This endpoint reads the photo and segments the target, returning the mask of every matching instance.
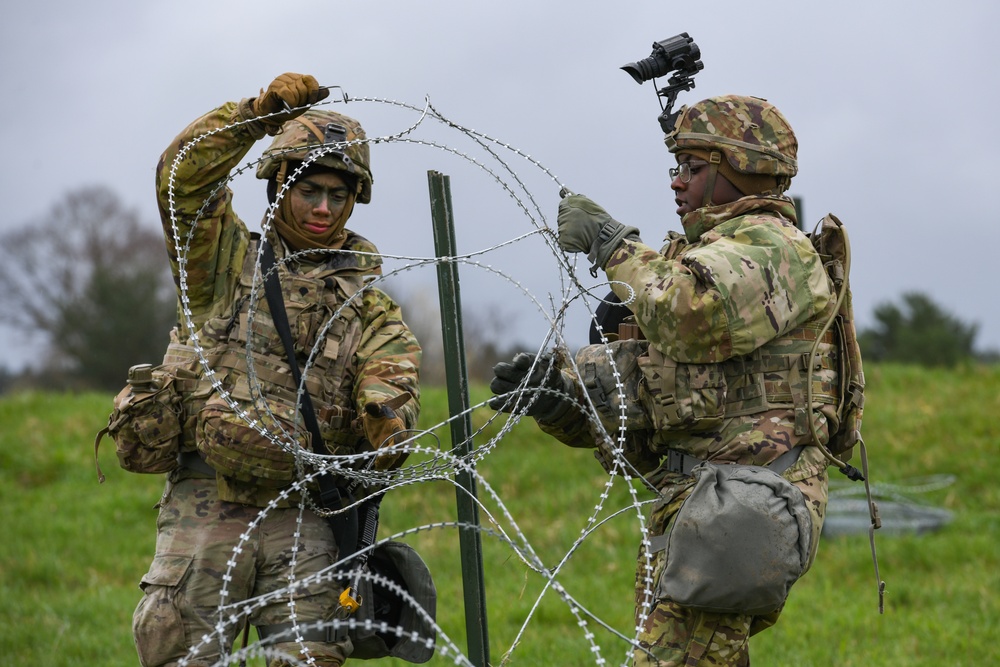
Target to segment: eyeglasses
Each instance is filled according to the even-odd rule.
[[[682,183],[686,184],[690,182],[692,175],[692,168],[698,169],[705,166],[709,163],[702,161],[692,161],[688,162],[681,162],[677,167],[669,169],[669,174],[672,180],[679,178]]]

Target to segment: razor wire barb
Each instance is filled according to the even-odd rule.
[[[606,431],[587,392],[583,392],[589,425],[602,436],[601,448],[610,464],[606,483],[577,537],[555,564],[547,567],[496,489],[475,469],[522,420],[534,401],[545,393],[566,394],[545,388],[521,388],[500,398],[515,402],[512,413],[496,412],[470,436],[468,443],[453,443],[452,451],[441,450],[437,434],[461,414],[411,434],[393,447],[407,454],[423,454],[428,458],[392,471],[372,470],[375,453],[320,455],[301,447],[298,439],[271,410],[254,366],[254,336],[247,336],[246,361],[251,400],[249,410],[225,388],[200,343],[188,296],[187,260],[196,227],[217,197],[234,179],[255,168],[263,158],[236,167],[205,199],[186,234],[181,234],[175,196],[177,166],[202,139],[249,121],[240,121],[201,135],[180,149],[168,173],[169,222],[177,259],[181,324],[212,388],[245,423],[295,458],[297,479],[257,515],[241,536],[226,566],[213,635],[206,635],[179,664],[187,665],[201,647],[218,641],[221,665],[252,656],[280,657],[294,665],[315,664],[300,631],[318,626],[316,622],[299,622],[295,612],[295,591],[315,583],[355,577],[375,579],[407,601],[437,632],[437,655],[451,658],[455,664],[471,664],[460,648],[398,584],[358,568],[347,571],[354,556],[336,563],[314,576],[297,578],[295,557],[303,534],[296,529],[288,587],[249,600],[231,601],[228,583],[254,528],[272,511],[295,495],[306,500],[299,504],[298,526],[306,510],[330,516],[311,496],[310,482],[325,473],[336,473],[381,493],[434,481],[455,485],[456,472],[471,473],[490,503],[474,498],[489,526],[473,526],[457,522],[431,522],[388,535],[369,548],[419,532],[450,529],[475,529],[505,546],[524,566],[544,579],[543,586],[500,664],[511,660],[545,596],[553,590],[574,617],[596,665],[608,664],[590,624],[602,627],[621,642],[622,664],[630,662],[639,627],[628,633],[615,628],[574,597],[572,582],[560,579],[560,573],[581,546],[609,519],[633,512],[646,559],[645,589],[637,618],[640,626],[651,608],[653,598],[649,541],[643,505],[632,480],[644,481],[625,459],[625,391],[609,344],[596,319],[593,302],[601,301],[577,279],[576,260],[558,248],[555,234],[530,188],[501,153],[511,153],[552,181],[556,190],[567,191],[558,178],[538,161],[513,146],[448,119],[426,99],[422,107],[379,97],[351,98],[345,95],[319,104],[377,104],[400,108],[418,117],[395,134],[311,146],[311,152],[280,187],[261,224],[265,236],[289,187],[318,157],[354,144],[406,144],[445,151],[488,176],[514,203],[533,229],[491,246],[454,257],[438,258],[379,253],[381,257],[405,262],[402,267],[378,276],[352,295],[326,320],[306,361],[297,391],[300,398],[321,345],[336,320],[366,289],[401,273],[443,262],[452,262],[491,273],[512,286],[541,313],[550,327],[537,347],[536,361],[546,350],[568,350],[563,334],[566,313],[570,305],[580,300],[597,327],[616,380],[622,422],[615,436]],[[547,305],[507,271],[476,259],[537,236],[547,245],[559,277],[559,293],[548,293]],[[256,609],[287,598],[292,625],[287,638],[299,644],[299,655],[285,655],[257,643],[231,654],[225,643]],[[446,144],[416,136],[429,119],[471,140],[485,155],[490,164]],[[260,243],[251,287],[247,327],[251,330],[265,280],[261,265],[263,247]],[[623,481],[632,503],[601,518],[617,478]],[[295,261],[301,254],[352,252],[324,249],[293,253],[277,260],[278,264]],[[354,618],[323,621],[318,627],[354,625]],[[382,631],[402,637],[408,631],[398,627],[382,627]],[[499,425],[498,433],[477,445],[489,428]],[[570,368],[581,377],[572,354],[565,356]],[[469,444],[467,455],[457,456],[458,444]],[[482,402],[469,408],[470,413],[487,405]],[[301,424],[296,406],[295,423]]]

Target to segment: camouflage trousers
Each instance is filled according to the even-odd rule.
[[[669,599],[657,596],[658,584],[665,566],[665,555],[662,550],[648,555],[640,545],[636,574],[636,627],[640,628],[637,638],[639,646],[633,653],[633,667],[692,667],[709,666],[746,667],[750,666],[749,637],[776,624],[781,610],[765,615],[706,612],[683,606]],[[790,480],[803,494],[812,519],[812,536],[809,566],[815,557],[821,532],[828,496],[826,470],[805,467],[805,477],[790,474]],[[649,536],[664,535],[669,529],[673,518],[692,488],[692,478],[679,475],[661,487],[661,500],[655,505],[650,517]]]
[[[288,623],[293,618],[303,624],[331,619],[340,590],[328,579],[302,586],[301,582],[332,566],[338,553],[328,522],[307,510],[300,514],[299,508],[271,509],[255,523],[263,509],[219,500],[215,479],[185,479],[167,486],[158,513],[156,554],[139,587],[145,592],[133,615],[133,637],[143,667],[175,666],[183,658],[192,667],[229,664],[226,658],[247,617],[254,626]],[[326,667],[341,666],[351,651],[350,638],[339,642],[286,642],[272,644],[270,667],[311,664]]]

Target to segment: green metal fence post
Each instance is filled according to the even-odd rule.
[[[460,529],[459,533],[469,658],[476,667],[489,667],[489,652],[483,562],[475,475],[469,469],[456,472],[457,515],[459,523],[470,527]],[[462,325],[458,268],[455,262],[446,259],[437,264],[439,294],[447,384],[453,452],[457,457],[468,457],[472,450],[471,436],[472,432],[468,379]],[[428,171],[428,178],[436,257],[447,258],[456,256],[453,216],[449,177],[436,171]]]

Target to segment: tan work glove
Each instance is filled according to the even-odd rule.
[[[389,448],[406,439],[405,431],[406,425],[403,419],[395,411],[413,397],[408,393],[404,393],[390,400],[378,403],[374,402],[367,403],[362,418],[362,426],[366,437],[372,446],[377,450]],[[399,450],[395,450],[377,455],[374,464],[375,470],[387,470],[399,467],[407,457],[407,453]]]
[[[276,134],[282,124],[297,117],[306,111],[306,108],[295,109],[296,107],[305,107],[326,98],[329,94],[328,89],[321,89],[313,76],[294,73],[284,73],[276,78],[268,87],[266,91],[261,91],[260,95],[250,101],[251,111],[266,128],[268,134]],[[272,113],[277,115],[262,118]]]

